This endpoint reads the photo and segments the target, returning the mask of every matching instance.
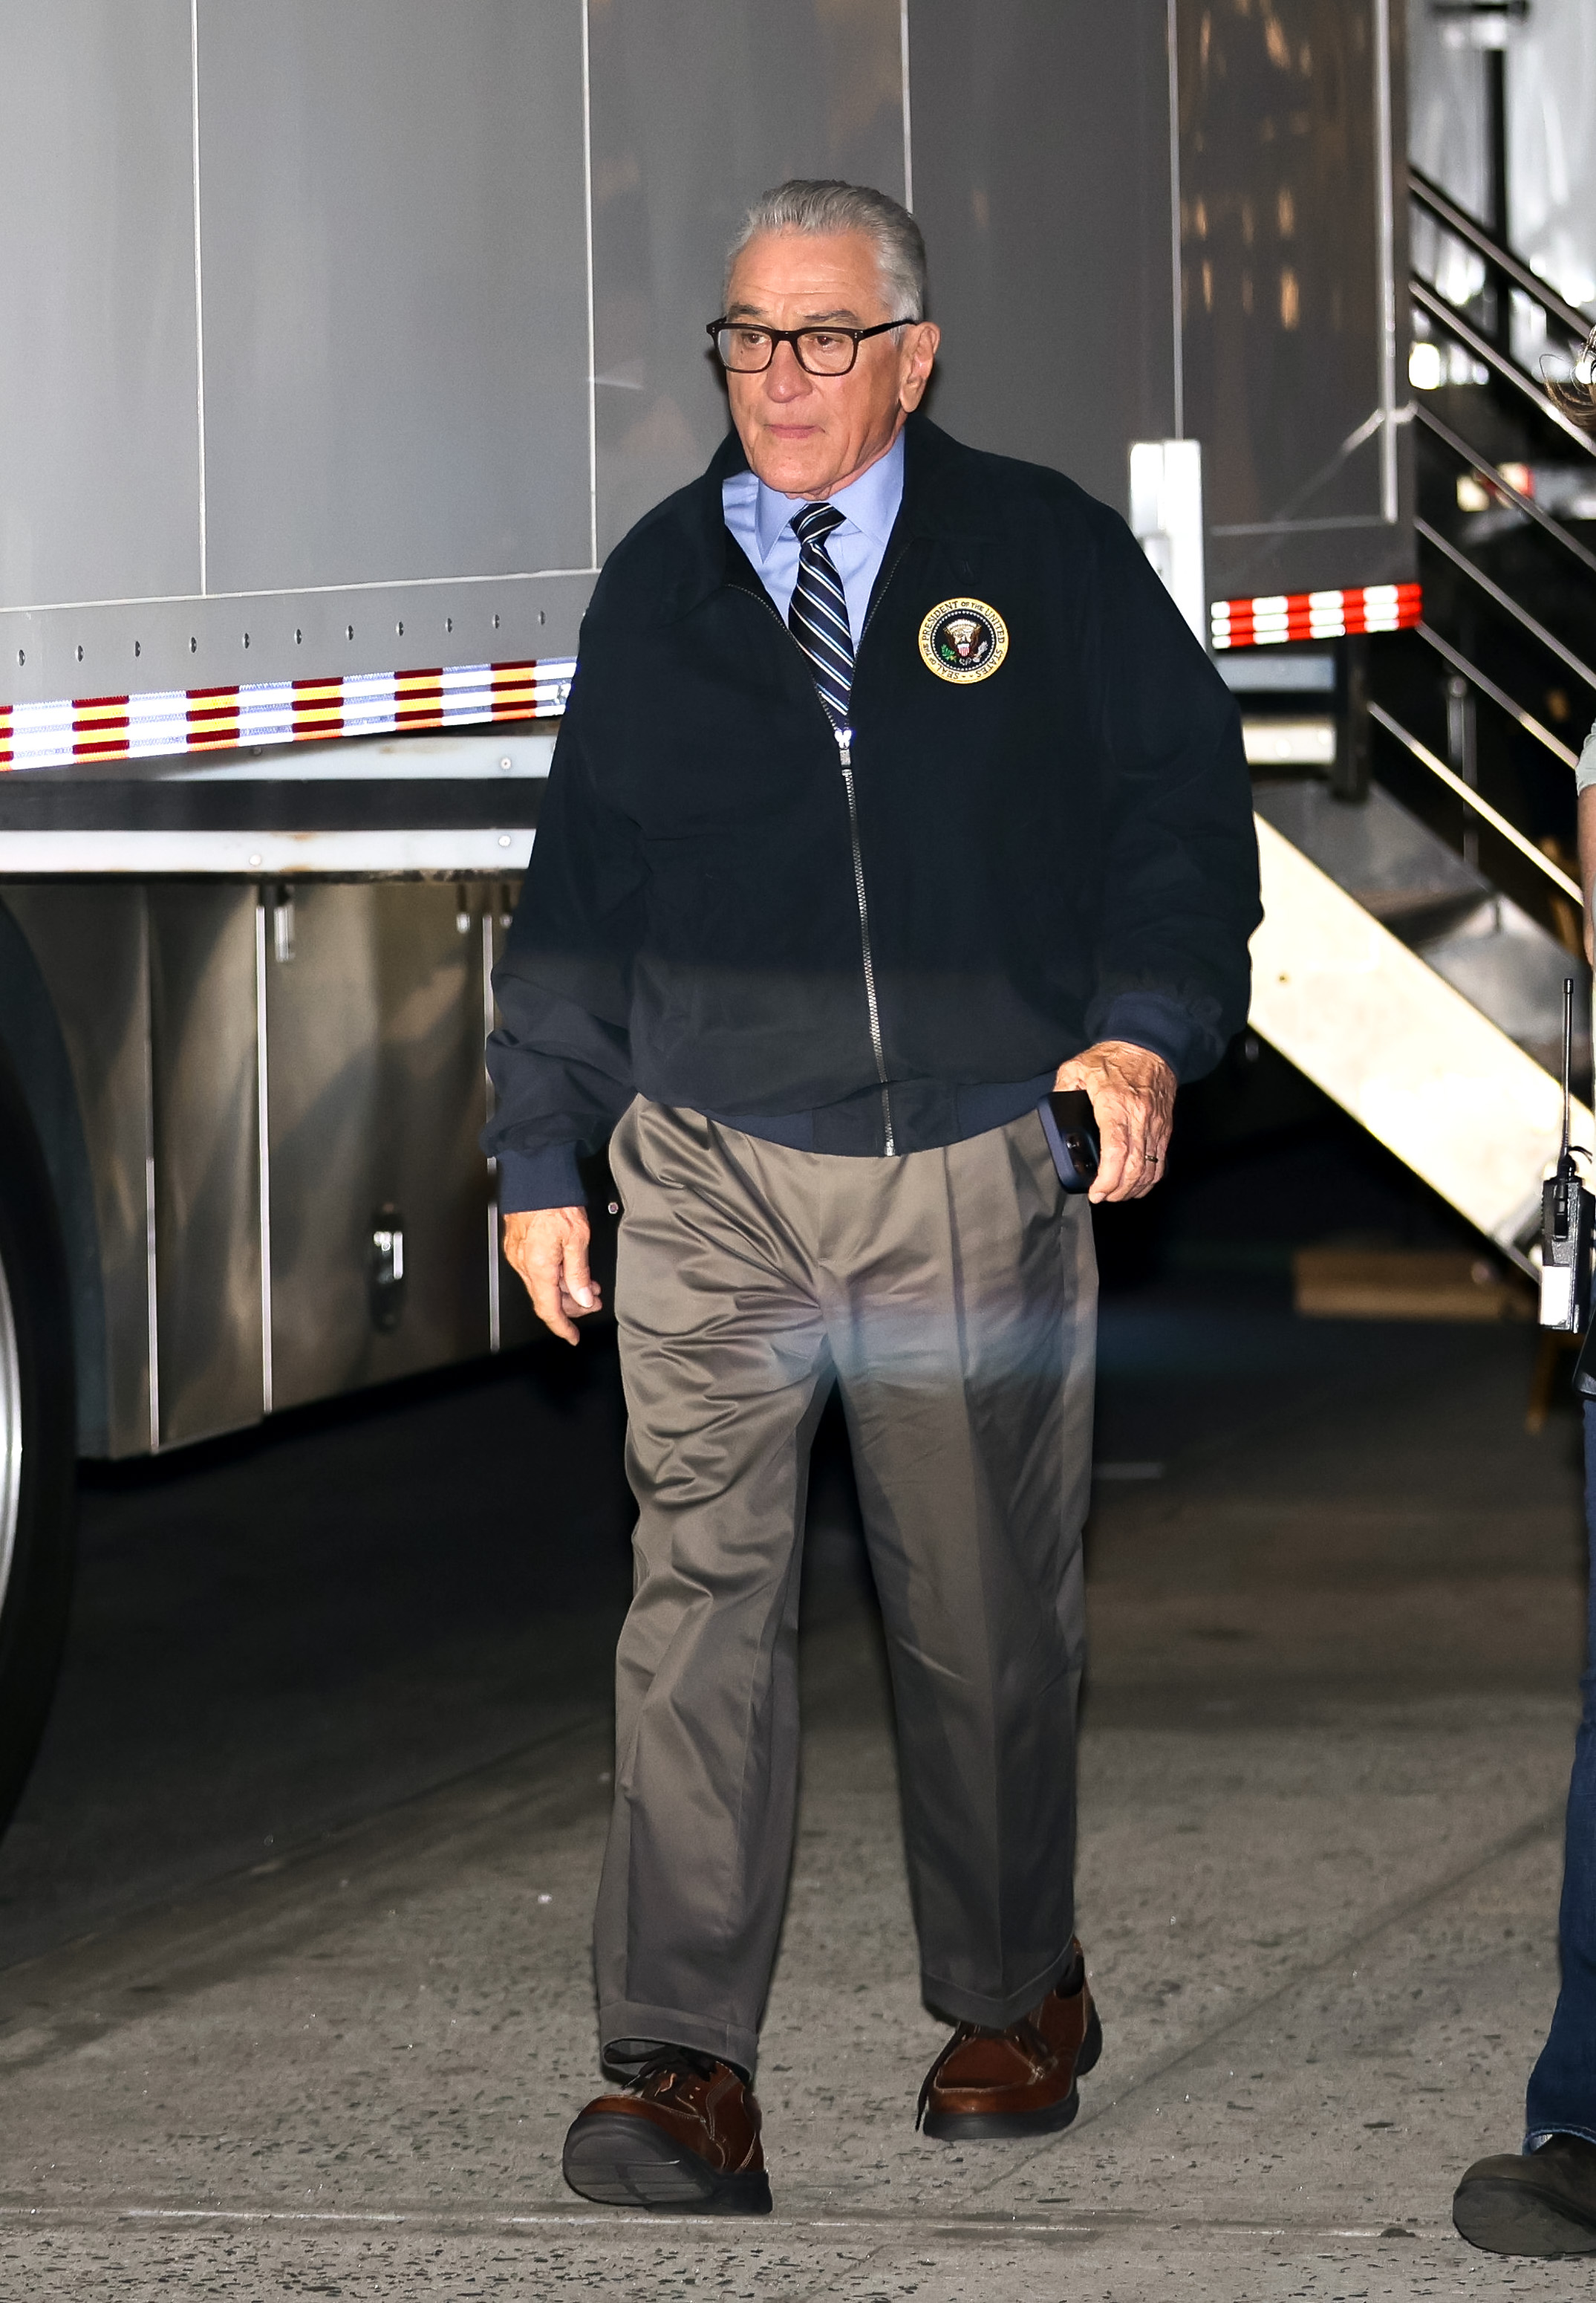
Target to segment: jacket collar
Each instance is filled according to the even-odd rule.
[[[740,440],[732,429],[721,443],[704,473],[679,494],[676,525],[684,550],[678,576],[661,603],[665,620],[672,621],[692,611],[729,581],[759,589],[758,578],[725,526],[721,485],[727,477],[748,468]],[[890,566],[908,542],[920,537],[970,538],[981,531],[980,505],[968,469],[969,451],[917,411],[910,416],[904,426],[904,493],[884,565]]]

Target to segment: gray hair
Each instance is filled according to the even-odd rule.
[[[791,232],[811,236],[861,233],[874,245],[882,291],[896,316],[918,320],[924,316],[927,291],[927,262],[923,236],[911,214],[898,202],[878,190],[836,180],[791,180],[761,195],[752,206],[727,255],[727,291],[736,258],[755,237],[768,233]]]

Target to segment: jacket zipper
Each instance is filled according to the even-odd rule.
[[[866,887],[861,854],[852,762],[852,727],[835,730],[847,798],[870,1034],[880,1087],[884,1125],[884,1150],[886,1157],[895,1157],[895,1134],[875,983]],[[855,659],[908,547],[905,542],[888,568],[873,603],[869,607],[855,650]]]
[[[893,1118],[875,980],[867,893],[860,838],[852,758],[852,727],[833,728],[824,706],[819,705],[837,747],[847,805],[869,1033],[880,1090],[884,1126],[884,1156],[896,1157]],[[903,547],[893,562],[871,607],[860,635],[861,645],[907,547]],[[762,587],[754,596],[760,599],[794,646],[799,645]],[[739,585],[735,587],[747,591],[749,586]]]
[[[845,726],[835,730],[847,803],[870,1038],[881,1092],[886,1157],[895,1157],[895,1135],[875,982],[867,895],[860,838],[851,749],[853,730]]]

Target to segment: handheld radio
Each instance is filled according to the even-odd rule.
[[[1061,1184],[1066,1194],[1078,1194],[1088,1192],[1100,1165],[1100,1141],[1089,1097],[1084,1090],[1052,1091],[1037,1108]]]
[[[1542,1186],[1542,1201],[1540,1326],[1555,1331],[1579,1333],[1589,1325],[1593,1201],[1577,1174],[1570,1147],[1570,1126],[1574,981],[1565,980],[1562,1087],[1562,1126],[1559,1155],[1554,1173]]]

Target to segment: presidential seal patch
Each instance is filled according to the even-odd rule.
[[[923,662],[937,676],[957,684],[970,684],[988,679],[1003,663],[1009,646],[1008,628],[995,609],[976,598],[954,598],[941,603],[928,612],[920,628],[919,645]]]

